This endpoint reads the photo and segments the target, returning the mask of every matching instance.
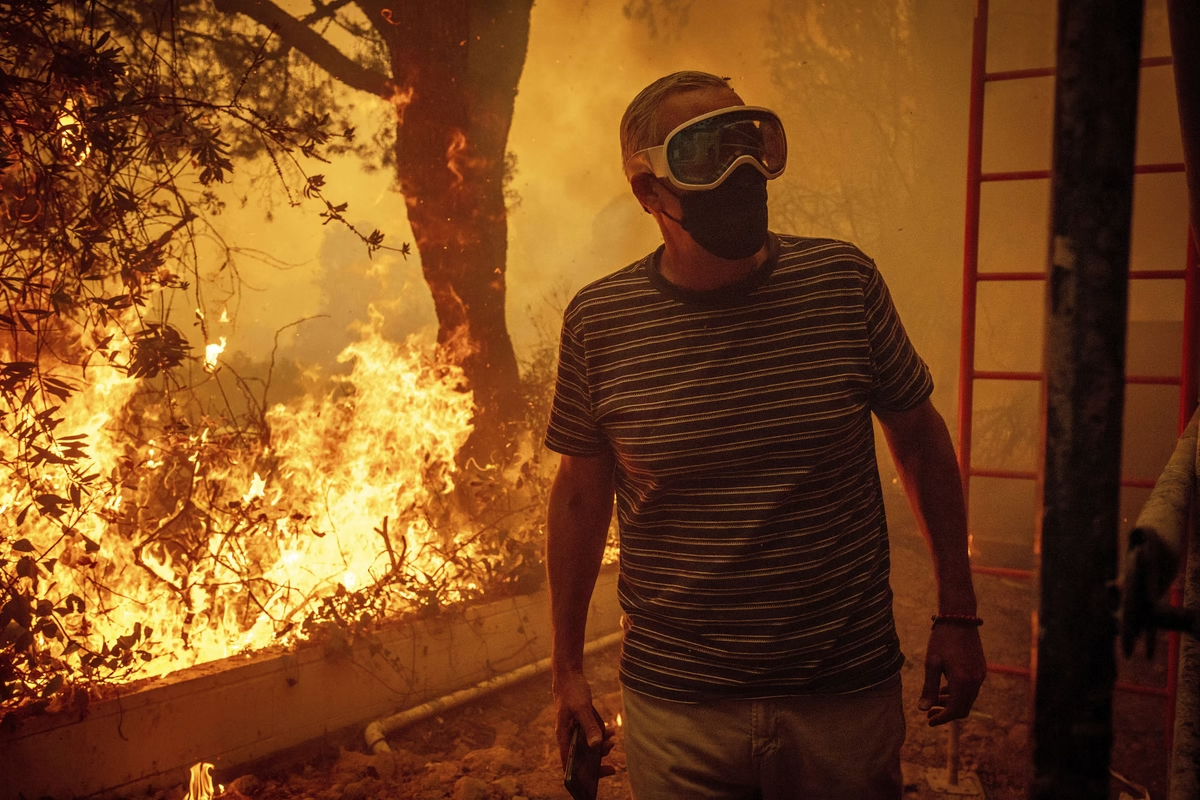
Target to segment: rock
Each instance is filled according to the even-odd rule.
[[[499,778],[492,782],[492,786],[497,790],[506,798],[510,798],[517,795],[519,787],[516,778],[512,776],[507,776]]]
[[[410,775],[415,774],[424,770],[428,761],[427,757],[421,756],[406,750],[398,750],[390,754],[396,769],[400,775]]]
[[[513,751],[503,747],[492,747],[469,752],[463,756],[462,763],[468,770],[474,773],[480,773],[493,777],[508,773],[517,772],[523,767],[519,758]]]
[[[392,778],[397,771],[397,762],[395,753],[385,752],[372,755],[369,759],[368,773],[382,780],[388,780]]]
[[[226,793],[235,792],[244,796],[249,797],[257,793],[261,787],[261,783],[257,777],[252,774],[246,774],[234,779],[226,788]]]
[[[444,795],[443,784],[437,774],[429,773],[420,782],[420,787],[428,792],[431,791],[437,791]]]
[[[453,800],[484,800],[488,792],[488,784],[483,780],[470,776],[464,776],[455,783],[454,790],[452,796]]]
[[[339,756],[333,770],[335,774],[342,773],[353,775],[365,775],[371,764],[371,756],[359,752],[346,750],[342,748],[339,752]]]
[[[454,780],[459,774],[461,770],[459,764],[447,761],[448,762],[431,762],[425,766],[430,775],[434,776],[439,783],[447,784]]]
[[[374,796],[378,781],[370,778],[368,778],[348,784],[344,789],[342,793],[342,800],[362,800],[369,796]]]

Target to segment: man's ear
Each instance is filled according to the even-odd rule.
[[[636,198],[647,213],[662,212],[662,201],[658,194],[659,183],[654,176],[648,173],[640,173],[631,178],[631,187]]]

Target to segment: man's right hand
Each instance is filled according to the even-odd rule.
[[[551,683],[555,710],[555,733],[564,767],[566,763],[572,726],[576,721],[582,728],[589,747],[596,747],[605,744],[604,755],[613,747],[608,731],[599,725],[593,712],[593,702],[590,686],[581,670],[562,673],[555,673]],[[602,767],[602,775],[614,773],[612,767]]]

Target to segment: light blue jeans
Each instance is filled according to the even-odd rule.
[[[694,704],[665,701],[623,688],[624,738],[629,782],[634,800],[900,800],[903,790],[899,751],[906,735],[899,674],[885,685],[856,693],[776,698],[765,700],[723,700]]]

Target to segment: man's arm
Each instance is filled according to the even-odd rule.
[[[969,563],[967,525],[959,470],[947,427],[929,399],[920,406],[905,412],[876,411],[914,514],[930,548],[937,584],[939,614],[975,616],[976,602]],[[967,716],[985,676],[986,668],[977,626],[943,623],[934,625],[927,647],[925,683],[919,707],[928,711],[931,724],[936,725]],[[943,674],[949,686],[944,690],[939,687]]]
[[[591,691],[583,671],[583,651],[588,608],[604,552],[614,501],[613,457],[609,455],[594,457],[575,457],[563,455],[550,493],[547,532],[547,568],[552,620],[551,665],[552,689],[556,710],[556,734],[562,758],[565,763],[571,724],[576,719],[581,725],[591,747],[598,746],[605,736],[592,713]]]

